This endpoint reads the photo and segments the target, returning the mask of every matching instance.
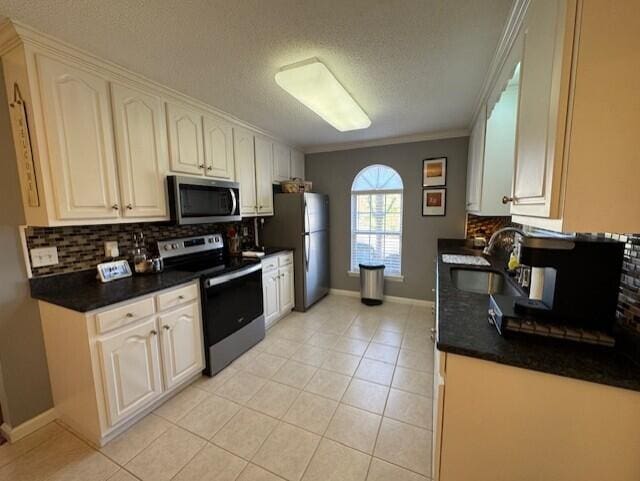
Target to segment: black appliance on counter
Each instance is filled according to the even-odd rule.
[[[187,224],[210,223],[237,221],[241,220],[240,209],[239,184],[235,182],[172,175],[167,177],[171,221],[177,224]]]
[[[168,240],[158,242],[158,249],[167,269],[172,269],[200,273],[204,342],[206,365],[205,374],[213,376],[265,337],[265,323],[263,311],[262,268],[259,260],[228,257],[221,234],[211,234],[200,236]]]
[[[521,239],[518,247],[520,265],[543,269],[543,282],[540,299],[491,295],[489,315],[490,322],[496,326],[500,332],[511,331],[525,332],[598,344],[611,345],[616,312],[624,251],[624,243],[608,239],[599,239],[578,235],[569,237],[556,237],[528,236]]]

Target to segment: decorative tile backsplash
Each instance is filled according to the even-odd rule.
[[[247,219],[236,223],[184,225],[175,225],[165,222],[155,223],[114,224],[59,227],[26,227],[26,240],[28,249],[42,247],[57,246],[59,262],[57,265],[33,268],[32,272],[34,277],[79,271],[94,268],[99,262],[105,262],[104,241],[117,241],[120,254],[119,259],[130,258],[130,253],[133,246],[132,237],[134,233],[143,232],[147,244],[152,246],[159,240],[216,233],[226,233],[229,228],[234,228],[239,235],[243,246],[255,245],[254,219]],[[244,227],[247,231],[247,236],[242,236]]]
[[[484,237],[488,240],[494,232],[501,228],[511,224],[511,216],[479,216],[472,214],[467,214],[466,233],[466,238],[471,239],[477,236]]]

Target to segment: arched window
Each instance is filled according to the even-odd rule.
[[[358,272],[360,263],[374,265],[385,264],[385,275],[396,276],[401,276],[402,215],[403,197],[403,183],[399,174],[392,168],[382,165],[372,165],[360,171],[354,179],[351,190],[351,272]]]

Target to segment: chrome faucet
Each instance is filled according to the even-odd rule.
[[[487,255],[491,255],[493,251],[495,243],[500,235],[506,232],[514,232],[519,234],[524,237],[528,236],[523,230],[515,227],[504,227],[494,232],[489,241],[487,245],[483,250],[483,254]]]

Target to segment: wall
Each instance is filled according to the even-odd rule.
[[[31,299],[23,259],[21,243],[17,226],[24,223],[15,155],[10,130],[10,124],[3,78],[0,74],[0,156],[3,173],[0,179],[0,246],[0,328],[0,401],[5,422],[14,427],[46,410],[52,406],[52,401],[38,308],[36,301]]]
[[[404,183],[404,201],[402,255],[402,271],[404,282],[385,281],[385,291],[387,295],[429,300],[434,300],[435,276],[435,261],[438,238],[463,238],[465,230],[466,173],[468,137],[457,138],[312,154],[308,154],[305,159],[306,177],[313,182],[314,191],[328,194],[330,198],[330,210],[331,286],[335,289],[359,290],[359,278],[348,276],[350,261],[350,194],[351,184],[358,172],[365,167],[374,164],[385,164],[398,171]],[[447,155],[447,182],[446,217],[423,217],[421,212],[422,192],[422,159]]]

